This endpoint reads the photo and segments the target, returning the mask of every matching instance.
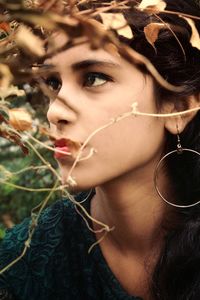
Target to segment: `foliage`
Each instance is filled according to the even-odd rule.
[[[2,226],[2,229],[0,226],[0,243],[2,239],[3,241],[3,239],[5,235],[5,230]]]
[[[13,217],[14,224],[22,221],[26,217],[30,215],[31,209],[39,204],[43,199],[47,193],[42,193],[26,192],[22,190],[17,190],[16,194],[16,188],[5,184],[0,186],[1,202],[1,214],[7,213],[9,212]],[[42,165],[38,160],[35,154],[31,151],[29,155],[25,157],[23,156],[17,147],[12,146],[7,142],[3,142],[5,143],[1,143],[1,147],[0,160],[3,161],[4,167],[8,172],[12,172],[14,173],[18,171],[28,167],[38,165],[36,166]],[[53,175],[45,169],[40,170],[28,170],[28,171],[18,175],[19,174],[14,175],[10,178],[9,182],[19,186],[29,187],[36,188],[49,187],[53,186],[54,180]],[[52,155],[45,150],[40,152],[50,161],[52,161]],[[53,198],[58,197],[57,193]]]

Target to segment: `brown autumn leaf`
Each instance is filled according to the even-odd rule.
[[[165,10],[165,9],[167,5],[165,2],[166,1],[158,0],[142,0],[138,7],[139,9],[144,10],[149,8],[155,11],[161,11]]]
[[[99,15],[101,16],[103,23],[106,29],[115,29],[119,35],[121,35],[129,39],[131,39],[133,38],[133,34],[131,29],[123,15],[124,14],[118,13],[114,13],[116,14],[110,13],[100,13]]]
[[[21,140],[21,137],[18,135],[10,132],[8,131],[10,130],[5,127],[0,127],[0,137],[2,137],[18,145],[21,149],[25,155],[28,155],[29,151],[27,147],[25,146]]]
[[[11,30],[10,23],[6,22],[1,22],[0,25],[0,31],[1,31],[8,35],[9,34]]]
[[[0,123],[4,122],[7,123],[8,123],[7,119],[0,113]]]
[[[200,36],[197,29],[195,25],[195,23],[191,18],[185,17],[182,16],[183,20],[184,18],[190,26],[192,31],[192,34],[190,40],[191,45],[199,50],[200,50]]]
[[[144,29],[145,36],[148,42],[152,45],[155,50],[156,50],[155,46],[154,42],[155,43],[158,38],[158,37],[160,30],[166,27],[166,25],[161,23],[151,23],[147,25]]]
[[[24,131],[32,129],[32,119],[28,111],[23,108],[14,108],[9,110],[9,124],[14,128],[17,130],[22,131]]]
[[[13,79],[13,76],[9,68],[6,64],[1,64],[0,62],[0,87],[1,89],[5,89],[9,87]]]
[[[144,56],[127,45],[120,43],[116,36],[109,32],[105,30],[104,26],[97,21],[89,19],[87,20],[83,19],[85,20],[81,20],[84,29],[84,33],[88,38],[93,49],[94,48],[101,48],[105,49],[107,44],[111,43],[117,47],[119,55],[120,55],[124,58],[129,62],[137,65],[141,65],[141,64],[145,65],[147,69],[160,85],[173,92],[177,91],[178,92],[182,91],[182,87],[176,86],[171,84],[164,79],[159,73],[151,62]]]
[[[45,55],[44,42],[43,40],[42,40],[32,32],[29,28],[24,25],[20,25],[16,31],[15,36],[15,41],[17,45],[29,54],[31,54],[40,57],[44,55]]]
[[[105,30],[104,26],[97,21],[93,19],[81,19],[79,16],[79,22],[80,20],[82,27],[83,25],[84,34],[88,39],[90,43],[92,49],[96,49],[101,48],[106,49],[106,44],[111,43],[117,47],[119,55],[120,55],[124,58],[129,62],[138,65],[144,64],[146,67],[159,84],[169,90],[175,91],[179,92],[182,91],[182,87],[172,85],[163,78],[156,69],[150,61],[144,56],[127,45],[120,43],[114,34]]]
[[[21,97],[25,95],[25,91],[24,90],[20,90],[17,86],[10,85],[12,86],[6,87],[0,87],[0,98],[5,99],[10,96],[14,96]]]
[[[33,12],[28,10],[24,10],[26,11],[20,12],[20,11],[15,13],[14,16],[16,19],[20,19],[22,21],[31,23],[39,27],[40,27],[44,28],[48,30],[54,30],[52,29],[56,28],[56,21],[53,19],[51,14],[47,12],[47,13],[40,14],[40,13],[35,11]],[[59,19],[59,16],[58,17]]]
[[[73,37],[77,37],[79,33],[81,28],[79,26],[78,18],[75,18],[67,15],[63,16],[54,13],[50,11],[44,12],[42,14],[38,11],[24,10],[26,11],[18,12],[14,13],[13,17],[17,19],[19,19],[24,22],[27,22],[32,24],[31,26],[35,25],[38,28],[42,28],[50,31],[60,29],[70,36]]]
[[[0,44],[1,46],[5,44],[6,44],[5,41],[5,39],[6,41],[11,31],[10,24],[6,22],[1,22],[0,25]]]
[[[0,49],[1,54],[5,53],[10,51],[8,50],[13,48],[13,41],[12,36],[13,38],[13,33],[18,25],[16,24],[19,24],[15,21],[10,21],[12,22],[1,22],[0,25]]]

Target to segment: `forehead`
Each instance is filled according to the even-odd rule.
[[[94,49],[96,50],[91,49],[89,42],[85,41],[82,45],[74,46],[56,55],[50,59],[46,59],[45,63],[50,64],[48,63],[55,65],[61,65],[70,66],[76,63],[77,61],[92,60],[96,59],[97,60],[104,60],[119,64],[121,62],[122,64],[122,59],[114,45],[110,45],[110,50],[109,52],[101,48],[99,49]],[[62,45],[64,45],[66,41],[66,37],[64,35],[58,34],[54,39],[57,46],[62,47]]]

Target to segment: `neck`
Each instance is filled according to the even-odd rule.
[[[138,180],[118,180],[108,183],[104,186],[98,187],[96,189],[96,194],[92,200],[91,212],[93,217],[108,225],[110,227],[116,228],[108,234],[106,238],[109,243],[116,247],[124,254],[132,253],[144,255],[154,248],[156,244],[159,247],[163,234],[161,231],[161,225],[164,219],[168,209],[168,207],[157,195],[153,185],[153,180],[149,180],[149,176],[143,176]],[[99,229],[97,225],[94,222],[94,229]]]

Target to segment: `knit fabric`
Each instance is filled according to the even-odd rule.
[[[32,240],[31,245],[26,254],[23,258],[7,271],[0,276],[0,299],[9,300],[93,300],[139,300],[141,298],[128,295],[122,287],[108,266],[98,245],[94,247],[89,255],[88,250],[92,244],[96,241],[94,233],[89,230],[81,216],[76,211],[73,203],[68,200],[60,200],[45,210],[41,216]],[[6,265],[21,254],[23,250],[25,240],[27,239],[30,220],[28,217],[24,222],[8,231],[6,236],[0,247],[0,264],[1,268]],[[77,194],[76,199],[82,201],[87,195],[87,191]],[[84,204],[86,209],[90,211],[90,200],[94,194],[93,192]]]

